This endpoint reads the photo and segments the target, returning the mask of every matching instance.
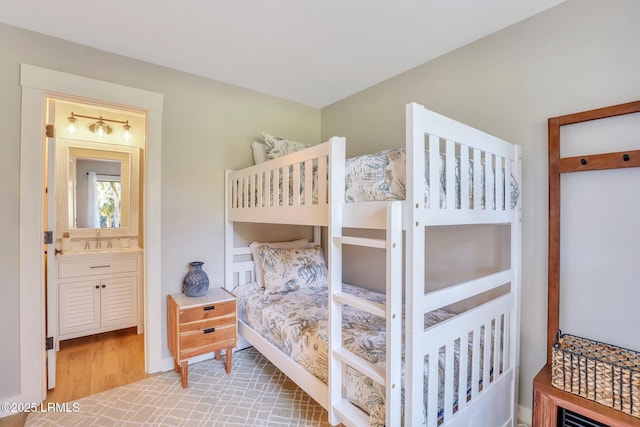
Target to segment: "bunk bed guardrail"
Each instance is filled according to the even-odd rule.
[[[226,181],[228,194],[227,209],[228,220],[235,221],[313,225],[329,226],[329,187],[331,179],[336,177],[331,168],[331,152],[337,150],[342,153],[340,162],[344,162],[344,137],[333,137],[328,141],[297,152],[237,171],[228,171]],[[255,211],[260,210],[257,218]]]

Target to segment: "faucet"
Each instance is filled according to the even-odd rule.
[[[97,234],[96,249],[101,249],[100,231],[100,229],[97,229]]]

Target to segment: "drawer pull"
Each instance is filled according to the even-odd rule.
[[[206,311],[214,310],[215,309],[215,305],[211,305],[213,306],[207,306],[203,307],[203,310]]]
[[[108,268],[112,266],[110,265],[99,265],[97,266],[90,266],[91,269],[102,268]]]
[[[203,330],[204,333],[206,334],[211,333],[215,331],[215,327],[211,327],[213,328],[208,328]]]

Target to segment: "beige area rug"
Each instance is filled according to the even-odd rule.
[[[179,374],[172,371],[155,375],[144,380],[81,399],[56,410],[29,414],[26,426],[203,426],[328,426],[327,412],[254,349],[250,348],[234,353],[232,373],[226,375],[223,361],[208,360],[189,366],[189,386],[186,390],[181,387]]]

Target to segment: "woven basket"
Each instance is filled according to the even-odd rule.
[[[552,382],[553,386],[636,417],[640,417],[640,352],[635,351],[575,336],[563,334],[558,330],[558,336],[552,350]]]

